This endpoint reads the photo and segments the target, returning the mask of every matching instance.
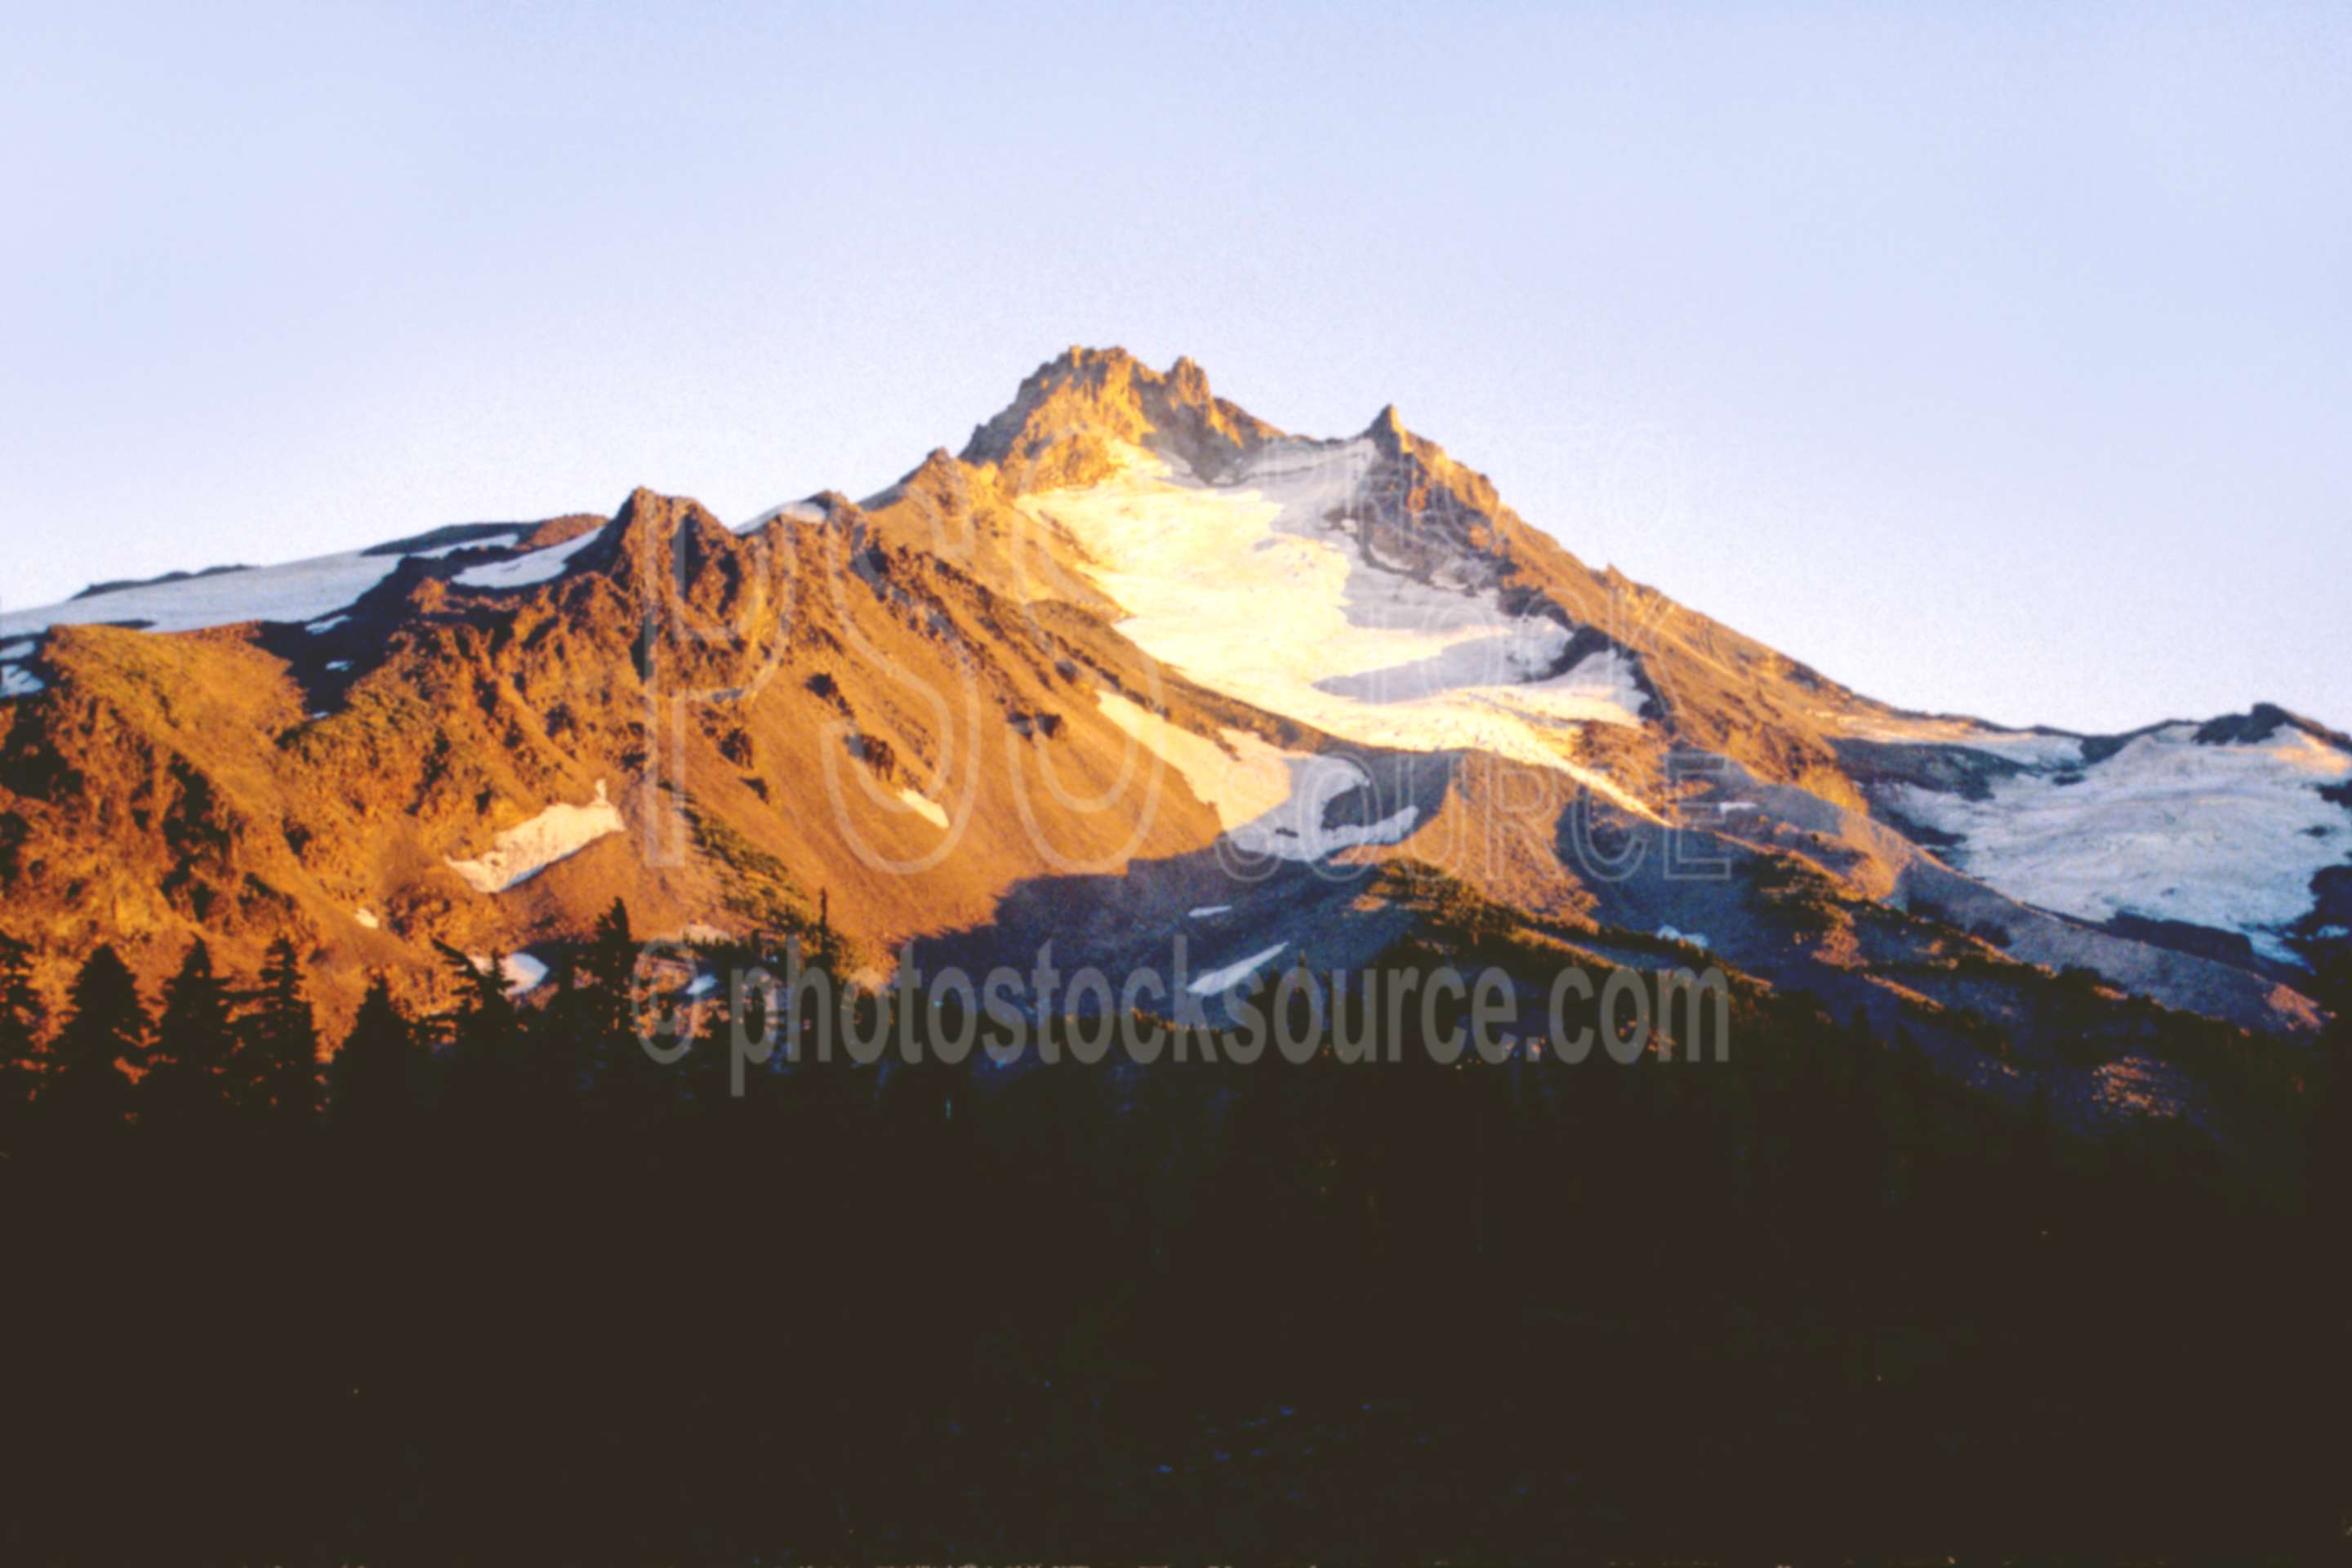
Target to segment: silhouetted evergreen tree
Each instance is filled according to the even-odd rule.
[[[607,1035],[619,1033],[627,1011],[629,984],[637,951],[625,902],[618,897],[598,920],[583,952],[581,965],[583,979],[604,1010],[601,1032]]]
[[[290,939],[281,936],[268,949],[249,1014],[242,1021],[239,1052],[243,1084],[250,1107],[268,1111],[275,1121],[288,1127],[307,1126],[319,1109],[320,1079],[319,1042],[313,1009],[306,993],[298,953]]]
[[[609,1124],[639,1125],[668,1105],[677,1093],[678,1068],[664,1068],[646,1054],[639,1038],[633,992],[637,950],[626,905],[618,897],[598,922],[577,963],[577,991],[573,998],[573,1026],[584,1032],[588,1063],[587,1100],[592,1116]]]
[[[478,1132],[501,1127],[511,1137],[530,1104],[531,1083],[526,1054],[530,1046],[523,1015],[508,991],[500,955],[494,953],[480,963],[447,944],[436,943],[459,996],[455,1009],[437,1022],[446,1035],[446,1088],[450,1113],[465,1129]]]
[[[41,1103],[45,1119],[67,1135],[123,1122],[133,1110],[131,1072],[145,1066],[151,1031],[150,1018],[133,977],[110,943],[100,945],[84,963],[72,985],[67,1016],[52,1049],[52,1068],[44,1081]]]
[[[1953,1073],[1950,1032],[1921,1014],[1933,1050],[1886,1049],[1863,1016],[1841,1027],[1802,994],[1741,994],[1728,1060],[1437,1065],[1412,1005],[1401,1061],[1286,1063],[908,1068],[808,1060],[719,1105],[677,1099],[694,1072],[724,1085],[725,1042],[697,1069],[646,1060],[630,1027],[628,920],[617,907],[541,1010],[455,953],[456,1006],[412,1028],[377,982],[330,1071],[333,1110],[318,1139],[240,1139],[218,1158],[151,1160],[143,1084],[123,1136],[0,1150],[0,1231],[18,1289],[0,1288],[0,1342],[40,1347],[9,1380],[0,1433],[0,1561],[436,1562],[470,1560],[499,1542],[536,1562],[851,1560],[921,1541],[993,1561],[1045,1540],[1181,1557],[1542,1560],[1562,1541],[1706,1560],[1873,1559],[2140,1541],[2224,1560],[2335,1457],[2293,1419],[2326,1414],[2332,1384],[2310,1373],[2314,1329],[2343,1335],[2327,1155],[2352,1147],[2331,1082],[2294,1105],[2315,1162],[2285,1194],[2260,1185],[2287,1162],[2179,1127],[2078,1137],[2069,1115]],[[94,955],[68,1026],[83,1066],[135,1060],[137,989]],[[596,1092],[628,1115],[483,1120],[533,1095],[531,1052],[594,1050]],[[166,994],[156,1072],[191,1059],[181,1020],[211,1021],[190,955]],[[122,1430],[172,1457],[140,1481],[144,1527],[120,1510]],[[460,1104],[406,1098],[441,1037]],[[412,1106],[416,1139],[368,1142],[369,1107]],[[917,1039],[961,1030],[919,995]],[[289,952],[261,989],[300,994]]]
[[[30,979],[28,949],[22,943],[0,935],[0,1153],[14,1148],[27,1124],[31,1104],[37,1091],[41,1065],[39,1041],[44,1012]]]
[[[392,997],[387,981],[380,974],[373,977],[347,1038],[329,1067],[331,1113],[337,1128],[358,1137],[377,1136],[415,1120],[424,1099],[426,1062],[415,1028]]]
[[[207,943],[201,937],[192,941],[179,969],[164,986],[152,1069],[138,1086],[141,1117],[165,1127],[188,1127],[220,1118],[233,1104],[235,1083],[233,1074],[237,1041],[231,992],[216,973]]]

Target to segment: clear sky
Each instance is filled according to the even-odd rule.
[[[2352,16],[2344,6],[1796,8],[1220,6],[1023,10],[667,5],[100,5],[20,7],[1,56],[0,468],[7,486],[0,605],[50,602],[96,577],[314,554],[446,522],[613,510],[635,484],[696,495],[730,521],[823,487],[868,494],[1004,404],[1021,376],[1069,342],[1124,343],[1157,365],[1190,353],[1223,393],[1286,429],[1352,434],[1388,401],[1566,542],[1889,701],[2105,730],[2275,700],[2352,728]]]

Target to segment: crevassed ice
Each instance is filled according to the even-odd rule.
[[[530,820],[498,834],[489,851],[474,860],[445,858],[446,863],[478,893],[492,894],[508,890],[606,835],[621,831],[625,824],[618,808],[607,802],[604,781],[598,781],[594,800],[587,805],[553,804]]]
[[[1481,750],[1565,772],[1645,816],[1648,808],[1601,774],[1572,763],[1573,731],[1585,724],[1638,725],[1644,699],[1633,664],[1612,648],[1597,651],[1551,679],[1531,679],[1558,662],[1571,635],[1549,617],[1508,614],[1496,595],[1433,585],[1364,560],[1353,539],[1328,514],[1357,498],[1376,450],[1361,438],[1343,443],[1275,442],[1232,479],[1212,484],[1140,447],[1121,448],[1118,470],[1097,484],[1027,496],[1020,505],[1042,523],[1065,529],[1087,552],[1092,580],[1128,613],[1119,628],[1148,653],[1211,689],[1360,744],[1402,751]]]

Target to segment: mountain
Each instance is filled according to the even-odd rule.
[[[434,945],[544,959],[623,896],[645,929],[680,939],[832,926],[879,969],[910,940],[937,962],[1030,953],[1049,939],[1064,964],[1161,963],[1181,936],[1199,970],[1368,963],[1425,916],[1373,868],[1423,862],[1573,953],[1714,959],[1756,984],[1802,988],[1914,1037],[1958,1077],[2011,1095],[2055,1083],[2084,1116],[2202,1111],[2200,1092],[2160,1047],[2182,1016],[2289,1051],[2320,1022],[2309,976],[2352,927],[2352,740],[2275,708],[2102,737],[1914,713],[1877,702],[1613,571],[1586,565],[1389,407],[1353,437],[1296,437],[1218,397],[1189,359],[1160,374],[1121,351],[1070,350],[1027,378],[1007,407],[863,503],[826,492],[730,529],[694,501],[637,490],[612,515],[446,527],[356,552],[97,587],[62,605],[0,617],[0,931],[31,943],[50,993],[97,942],[114,942],[152,983],[195,933],[248,969],[274,936],[295,935],[329,1015],[347,1017],[372,970],[419,993],[440,986]]]

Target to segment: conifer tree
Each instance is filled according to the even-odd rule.
[[[255,1007],[245,1022],[240,1045],[242,1086],[253,1109],[265,1110],[287,1125],[305,1125],[318,1111],[320,1084],[319,1045],[314,1013],[305,990],[298,952],[289,938],[280,937],[268,949],[255,997]]]
[[[328,1069],[333,1118],[342,1131],[362,1137],[377,1134],[402,1123],[418,1109],[423,1094],[424,1060],[416,1030],[392,997],[387,981],[380,974],[373,978],[345,1042]]]
[[[237,1045],[231,992],[217,973],[207,943],[200,937],[191,942],[181,966],[164,987],[152,1069],[138,1086],[142,1117],[163,1124],[186,1126],[218,1115],[232,1104],[232,1070]]]
[[[133,977],[111,945],[102,943],[88,957],[73,983],[67,1016],[54,1047],[52,1068],[43,1082],[42,1104],[51,1122],[68,1133],[122,1123],[133,1110],[131,1073],[145,1067],[152,1024]]]
[[[482,963],[446,944],[436,944],[458,989],[458,1005],[447,1018],[448,1090],[454,1112],[486,1124],[509,1121],[523,1109],[528,1091],[521,1013],[508,993],[500,954],[492,953]]]
[[[580,988],[581,1025],[592,1034],[591,1079],[601,1079],[614,1064],[610,1049],[633,1033],[630,1025],[629,992],[635,956],[635,944],[626,904],[618,897],[600,919],[578,962],[575,977]]]
[[[24,944],[0,935],[0,1152],[5,1152],[21,1131],[38,1085],[41,1064],[38,1046],[44,1012],[30,979],[28,951]]]

